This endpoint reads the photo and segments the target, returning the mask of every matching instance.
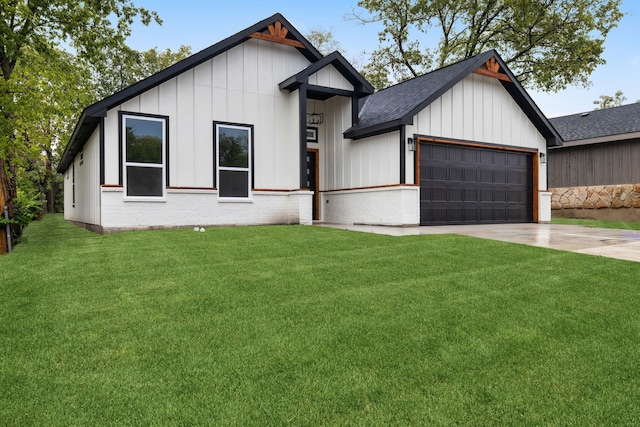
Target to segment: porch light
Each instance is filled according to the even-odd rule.
[[[319,125],[323,123],[323,113],[318,113],[314,112],[312,113],[307,115],[307,124],[310,125]]]
[[[542,152],[539,153],[540,162],[541,164],[545,164],[546,162],[546,154]]]
[[[408,147],[409,151],[414,152],[416,149],[415,141],[414,138],[408,138],[407,143],[408,143]]]

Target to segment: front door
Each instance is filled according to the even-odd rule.
[[[313,213],[313,220],[319,220],[319,196],[318,173],[318,149],[307,149],[307,188],[314,192],[312,205]]]

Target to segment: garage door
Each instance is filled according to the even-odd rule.
[[[532,196],[532,154],[527,153],[432,143],[420,143],[420,220],[422,225],[499,223],[533,222]]]

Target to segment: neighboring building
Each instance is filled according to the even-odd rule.
[[[563,147],[554,147],[549,152],[549,187],[553,190],[552,205],[554,216],[629,221],[640,221],[640,103],[628,105],[555,118],[550,120],[564,140]]]
[[[337,52],[324,57],[283,17],[277,14],[87,108],[83,112],[57,170],[65,175],[65,219],[100,232],[139,228],[202,225],[256,224],[309,224],[313,221],[391,225],[532,222],[550,221],[550,194],[546,190],[546,168],[537,160],[561,139],[494,50],[375,93],[371,85]]]

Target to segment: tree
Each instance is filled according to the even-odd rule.
[[[103,50],[102,54],[103,60],[95,62],[92,66],[93,70],[93,79],[98,99],[103,98],[121,90],[145,78],[162,70],[191,55],[191,47],[182,45],[174,52],[169,49],[160,52],[157,47],[142,52],[132,49],[127,46],[111,47]]]
[[[89,71],[70,53],[55,48],[41,54],[30,47],[25,47],[21,61],[15,68],[11,81],[20,91],[14,101],[14,105],[19,113],[13,121],[14,129],[14,140],[21,155],[16,159],[18,192],[22,184],[23,194],[37,194],[42,212],[55,212],[56,188],[56,176],[55,169],[79,113],[83,107],[95,99],[93,88],[90,84]],[[21,202],[28,201],[22,197]],[[33,190],[28,192],[27,187]]]
[[[600,95],[599,99],[593,101],[593,104],[597,106],[593,110],[598,110],[616,107],[618,106],[622,106],[624,102],[627,98],[620,89],[615,92],[614,96],[604,95]],[[635,102],[640,104],[640,99]]]
[[[310,43],[323,55],[327,55],[335,51],[343,53],[342,48],[339,42],[335,37],[333,33],[333,29],[325,30],[318,27],[313,27],[305,36]]]
[[[29,136],[20,135],[21,126],[19,122],[27,116],[23,106],[25,93],[14,81],[14,72],[30,50],[40,55],[46,56],[63,43],[75,50],[77,56],[89,60],[96,60],[100,58],[104,49],[116,46],[124,46],[126,37],[130,35],[132,22],[137,16],[146,26],[152,21],[161,22],[156,13],[135,6],[131,0],[90,1],[81,0],[2,0],[0,4],[0,106],[0,184],[12,218],[13,216],[13,202],[17,195],[17,176],[21,156],[28,148]]]
[[[593,104],[597,106],[593,110],[598,110],[610,108],[623,105],[624,102],[627,98],[623,94],[621,90],[615,92],[614,96],[604,95],[600,95],[599,99],[593,101]]]
[[[440,67],[475,55],[492,48],[496,49],[519,80],[524,86],[544,91],[556,91],[571,85],[588,86],[590,75],[598,65],[606,62],[601,58],[607,33],[615,27],[624,14],[619,9],[621,0],[359,0],[358,5],[366,10],[366,14],[353,13],[352,18],[364,23],[381,22],[384,28],[379,34],[380,47],[372,53],[372,58],[365,71],[378,86],[415,77],[435,67]],[[435,47],[423,49],[421,45],[423,41],[431,42]],[[420,33],[424,36],[421,41],[415,36]]]

